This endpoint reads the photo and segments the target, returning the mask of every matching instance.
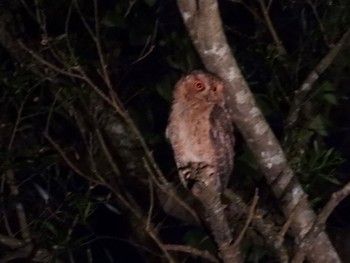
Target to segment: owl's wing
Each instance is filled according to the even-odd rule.
[[[221,179],[222,184],[223,188],[227,186],[231,173],[233,169],[234,159],[234,144],[235,142],[233,132],[233,125],[231,120],[228,114],[222,107],[215,105],[211,113],[210,118],[211,127],[210,130],[210,136],[213,146],[215,150],[216,161],[218,169],[218,173]]]

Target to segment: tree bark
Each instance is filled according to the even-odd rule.
[[[224,34],[216,0],[177,0],[180,11],[187,29],[194,45],[207,69],[223,78],[229,88],[226,91],[228,107],[234,122],[244,137],[247,143],[254,154],[266,179],[276,196],[280,200],[282,208],[286,218],[293,216],[290,224],[297,242],[301,240],[310,229],[316,217],[308,202],[307,197],[287,161],[281,146],[260,111],[246,82],[228,45]],[[307,256],[310,262],[319,262],[332,263],[341,262],[334,248],[325,232],[321,232],[315,240]]]

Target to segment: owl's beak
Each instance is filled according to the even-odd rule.
[[[219,95],[214,93],[215,94],[211,94],[213,95],[207,97],[207,101],[209,102],[216,103],[220,102],[221,100]]]
[[[207,102],[213,103],[217,103],[219,100],[220,99],[216,98],[216,96],[211,96],[213,97],[208,97],[207,100]]]

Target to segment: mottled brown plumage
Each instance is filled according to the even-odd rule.
[[[233,126],[225,108],[224,85],[223,81],[218,77],[212,74],[202,71],[197,70],[181,78],[175,86],[173,97],[173,101],[167,129],[167,136],[171,142],[180,176],[181,182],[186,186],[190,180],[201,180],[195,176],[198,170],[205,169],[207,173],[214,177],[217,189],[221,191],[223,187],[226,187],[233,168],[234,148]]]

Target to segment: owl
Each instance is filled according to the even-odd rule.
[[[169,118],[166,134],[172,146],[181,182],[186,187],[190,187],[190,184],[202,179],[196,177],[198,170],[205,169],[214,183],[215,188],[221,192],[227,185],[233,168],[234,148],[233,125],[225,107],[224,82],[218,76],[200,70],[196,70],[180,79],[175,86],[173,93],[173,101]]]

